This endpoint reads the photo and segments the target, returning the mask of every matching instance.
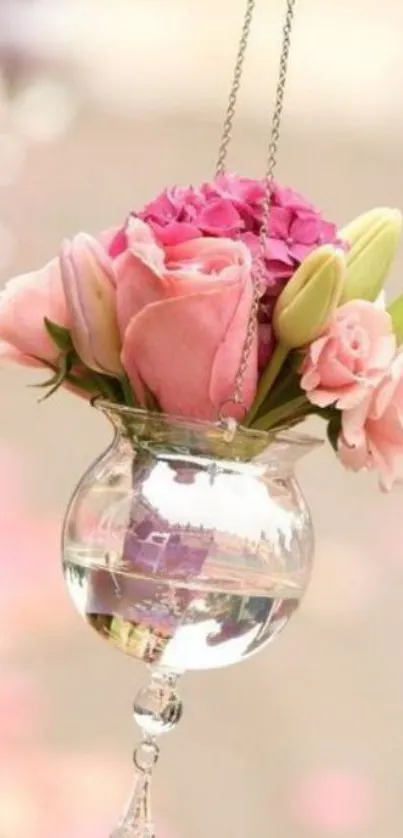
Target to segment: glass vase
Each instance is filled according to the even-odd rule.
[[[295,463],[318,444],[318,440],[289,430],[268,434],[243,428],[172,417],[101,402],[97,404],[114,426],[112,446],[88,469],[74,493],[66,515],[63,544],[63,565],[66,582],[75,606],[88,625],[116,649],[146,664],[150,671],[149,684],[135,697],[134,715],[143,735],[134,755],[135,779],[129,802],[111,838],[155,838],[150,809],[150,780],[159,755],[159,736],[179,723],[183,708],[177,689],[180,676],[187,671],[211,669],[237,663],[257,652],[277,636],[298,607],[309,580],[313,553],[313,532],[309,511],[294,474]]]

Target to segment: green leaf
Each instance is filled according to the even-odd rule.
[[[338,441],[341,430],[342,420],[342,415],[341,411],[334,410],[333,414],[328,423],[327,429],[327,433],[328,439],[331,445],[336,453],[338,449]],[[317,415],[320,415],[319,411]]]
[[[73,349],[73,343],[69,330],[53,322],[45,317],[44,320],[46,330],[49,336],[55,345],[62,353],[66,353]]]
[[[396,338],[398,346],[403,342],[403,295],[401,295],[388,306],[387,310],[390,315],[392,319],[393,327]]]
[[[47,400],[50,396],[54,394],[65,381],[68,377],[70,371],[74,360],[74,353],[67,353],[61,356],[59,369],[55,374],[44,386],[50,386],[50,390],[40,399],[40,402]]]

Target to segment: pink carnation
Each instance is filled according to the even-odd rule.
[[[396,339],[393,333],[392,319],[388,313],[374,304],[363,300],[353,300],[340,307],[325,331],[308,349],[302,368],[301,386],[311,403],[323,408],[333,405],[342,410],[354,407],[364,400],[369,390],[377,384],[390,365],[396,352]]]
[[[174,187],[164,191],[141,211],[133,214],[148,224],[152,229],[159,245],[165,247],[183,243],[202,236],[241,239],[255,258],[260,252],[260,239],[264,212],[265,182],[231,174],[224,174],[198,188],[190,187]],[[273,307],[284,286],[299,265],[317,245],[337,242],[337,230],[335,225],[324,220],[312,204],[296,192],[275,184],[272,192],[269,236],[265,252],[266,276],[266,289],[262,296],[259,314],[259,323],[265,327],[271,324]],[[115,258],[130,247],[130,216],[125,227],[117,231],[109,246],[109,254]],[[268,361],[268,347],[273,347],[273,340],[268,341],[268,329],[262,329],[263,343],[258,354],[263,365]]]
[[[390,490],[395,480],[402,477],[403,453],[403,351],[401,350],[396,356],[390,368],[384,375],[376,387],[368,392],[364,400],[354,408],[344,411],[342,415],[342,430],[338,442],[339,456],[344,465],[356,471],[364,468],[375,469],[379,471],[381,488]]]

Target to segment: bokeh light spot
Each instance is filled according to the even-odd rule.
[[[334,769],[322,769],[301,779],[294,790],[292,805],[292,814],[297,823],[309,829],[325,830],[330,834],[339,834],[344,832],[358,830],[368,825],[372,818],[374,809],[374,793],[369,778],[362,774]]]
[[[58,81],[45,77],[38,77],[18,93],[10,104],[11,111],[16,128],[25,136],[31,140],[43,142],[53,141],[65,133],[75,118],[77,111],[77,102],[72,91]]]

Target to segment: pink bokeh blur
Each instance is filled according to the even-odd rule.
[[[0,452],[0,562],[2,577],[0,592],[0,636],[2,643],[0,654],[0,836],[6,838],[69,838],[100,836],[108,823],[112,825],[119,793],[123,794],[126,777],[121,764],[113,754],[60,749],[44,741],[53,709],[38,679],[16,666],[13,660],[19,650],[34,640],[40,644],[52,644],[71,628],[72,612],[63,601],[59,562],[60,514],[36,506],[24,488],[31,479],[28,461],[24,463],[22,455],[4,448]]]

